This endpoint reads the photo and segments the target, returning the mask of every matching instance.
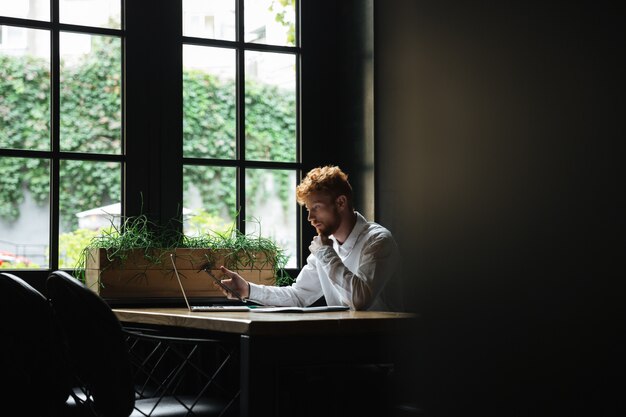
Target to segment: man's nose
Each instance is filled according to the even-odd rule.
[[[311,212],[308,212],[307,216],[307,220],[310,222],[312,219],[313,218]]]

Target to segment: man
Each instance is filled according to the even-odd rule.
[[[229,278],[222,281],[226,286],[234,289],[245,298],[265,305],[284,306],[309,306],[323,295],[327,305],[344,305],[356,310],[398,311],[402,309],[398,280],[399,255],[397,246],[390,232],[382,226],[368,221],[353,208],[352,189],[347,176],[338,166],[326,166],[311,170],[296,190],[297,202],[308,210],[308,220],[317,232],[309,247],[311,254],[293,285],[286,287],[265,286],[247,282],[238,274],[222,266],[221,270]],[[224,295],[231,296],[223,290]]]

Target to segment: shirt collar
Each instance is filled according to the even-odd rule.
[[[337,251],[340,249],[343,251],[350,251],[355,245],[361,233],[367,225],[367,221],[359,212],[355,211],[356,217],[356,221],[354,226],[348,237],[342,245],[339,245],[334,236],[330,236],[333,240],[334,244],[333,245],[335,250]]]

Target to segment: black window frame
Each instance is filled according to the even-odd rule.
[[[124,152],[125,142],[124,124],[122,123],[120,135],[121,139],[122,149],[119,154],[101,154],[80,152],[76,151],[70,152],[60,150],[60,32],[70,32],[91,35],[99,35],[117,37],[121,39],[122,69],[123,74],[125,51],[125,0],[120,1],[120,13],[121,22],[120,29],[94,27],[60,22],[59,9],[59,0],[50,0],[50,20],[38,20],[34,19],[0,16],[0,25],[50,31],[50,150],[8,149],[0,147],[0,157],[13,157],[39,159],[47,159],[50,163],[50,208],[49,231],[49,259],[48,268],[13,270],[43,292],[45,285],[45,280],[50,272],[59,269],[59,242],[60,210],[59,198],[61,161],[115,162],[120,164],[121,188],[121,194],[124,195],[124,167],[127,162],[127,158]],[[121,112],[121,119],[125,120],[125,110],[124,97],[122,93]],[[122,76],[121,85],[124,92],[124,77]]]
[[[59,237],[59,170],[61,160],[78,160],[121,163],[121,211],[126,216],[145,214],[155,223],[165,225],[173,218],[181,216],[182,188],[182,171],[184,165],[199,165],[228,166],[237,168],[237,202],[239,209],[238,228],[245,232],[245,169],[281,169],[294,171],[298,183],[306,166],[302,153],[301,102],[301,0],[296,0],[296,46],[279,46],[244,42],[244,0],[236,0],[236,23],[237,37],[235,41],[203,39],[182,36],[182,1],[156,0],[150,3],[121,0],[121,29],[111,29],[59,23],[59,0],[51,0],[50,22],[0,16],[0,24],[51,30],[51,151],[0,149],[0,156],[46,158],[51,160],[49,262],[48,268],[14,270],[40,290],[45,292],[45,280],[50,272],[58,269]],[[61,31],[77,32],[96,35],[119,36],[122,40],[122,154],[94,154],[59,151],[59,35]],[[233,160],[182,158],[182,46],[188,44],[235,48],[237,53],[237,157]],[[296,162],[291,162],[245,160],[245,125],[244,118],[245,80],[245,51],[276,52],[294,54],[296,63]],[[298,207],[296,211],[297,267],[286,270],[293,277],[297,276],[304,260],[302,209]]]
[[[181,36],[181,44],[188,45],[225,48],[236,51],[236,155],[234,159],[201,158],[183,157],[183,166],[188,165],[211,167],[229,167],[237,169],[237,206],[238,210],[237,229],[246,234],[246,198],[245,177],[247,169],[273,169],[294,171],[298,182],[301,177],[303,167],[301,151],[301,75],[300,18],[300,0],[295,0],[295,46],[284,46],[245,42],[245,17],[244,8],[245,0],[235,0],[236,30],[236,37],[235,41],[227,40]],[[245,154],[246,145],[245,124],[245,55],[246,51],[281,53],[294,55],[296,66],[296,161],[290,162],[247,160]],[[291,268],[286,271],[295,277],[302,265],[301,234],[301,227],[296,227],[296,241],[299,245],[296,249],[296,260],[297,268]],[[301,210],[296,210],[296,224],[301,225]]]

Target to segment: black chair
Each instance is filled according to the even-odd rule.
[[[226,414],[231,403],[203,395],[214,380],[216,375],[209,375],[209,382],[204,382],[196,395],[178,395],[174,390],[178,387],[180,379],[176,378],[189,363],[195,348],[186,353],[181,353],[180,345],[188,344],[194,347],[209,340],[182,339],[169,338],[139,330],[129,331],[123,328],[107,303],[78,280],[63,271],[55,271],[47,279],[47,290],[56,315],[65,334],[69,351],[71,370],[78,386],[82,387],[82,394],[73,396],[77,405],[91,412],[93,416],[114,417],[143,416],[217,416]],[[165,378],[158,381],[159,370],[155,368],[166,362],[165,357],[172,352],[177,353],[180,360],[173,369],[167,372]],[[136,344],[142,342],[151,343],[153,347],[149,349],[148,359],[138,359]],[[143,382],[158,382],[146,390],[146,383],[138,383],[138,368],[146,377]],[[149,370],[145,369],[154,357],[158,358]],[[139,363],[139,367],[132,366]]]
[[[65,403],[70,393],[69,376],[66,371],[60,341],[54,327],[53,312],[48,300],[39,292],[20,278],[10,273],[0,273],[0,333],[2,337],[0,344],[0,365],[3,388],[0,392],[0,407],[14,410],[18,408],[20,415],[48,416],[63,416]]]
[[[46,283],[47,291],[67,345],[70,371],[74,379],[74,385],[83,389],[83,395],[74,395],[75,402],[87,411],[91,411],[95,415],[128,417],[133,410],[135,398],[129,357],[121,327],[108,305],[103,300],[66,272],[58,271],[50,275]]]

